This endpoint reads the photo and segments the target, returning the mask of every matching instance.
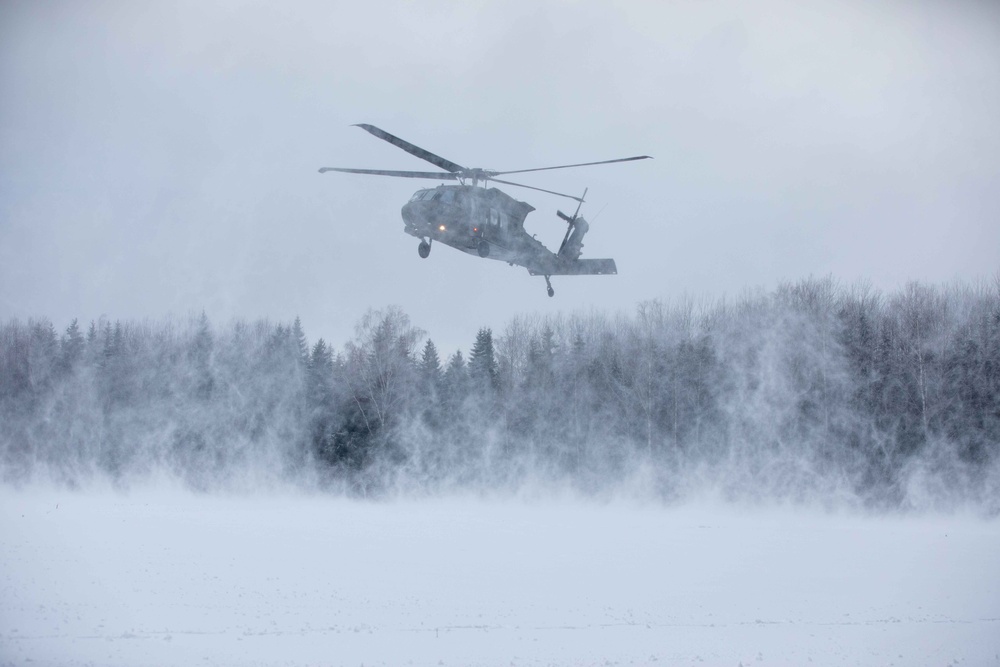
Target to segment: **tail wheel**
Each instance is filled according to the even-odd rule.
[[[429,255],[431,247],[429,243],[425,241],[421,241],[418,247],[418,253],[421,258],[427,258]]]
[[[478,253],[480,257],[485,258],[489,256],[490,252],[490,244],[484,240],[479,242],[477,249]]]

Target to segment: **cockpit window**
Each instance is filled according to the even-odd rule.
[[[434,197],[436,193],[436,191],[432,189],[418,191],[412,195],[410,201],[428,200]]]

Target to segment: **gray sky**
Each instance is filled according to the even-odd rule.
[[[478,326],[500,328],[513,314],[627,308],[646,298],[714,298],[813,275],[893,289],[913,279],[935,282],[989,278],[1000,269],[1000,7],[993,2],[497,2],[135,3],[9,2],[0,3],[0,318],[47,316],[63,329],[72,317],[153,318],[204,311],[219,325],[235,317],[302,318],[309,336],[342,345],[366,308],[398,304],[447,352],[471,346]],[[319,166],[426,170],[430,166],[349,125],[369,122],[462,165],[512,170],[649,153],[656,160],[522,176],[530,185],[572,193],[591,188],[583,214],[593,220],[583,256],[616,258],[618,277],[557,277],[555,299],[525,271],[437,246],[427,261],[416,256],[417,240],[402,233],[400,209],[413,191],[434,182],[318,173]],[[536,207],[526,226],[553,247],[565,229],[554,213],[572,202],[506,186],[504,190]]]

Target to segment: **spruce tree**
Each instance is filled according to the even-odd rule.
[[[420,365],[420,370],[422,375],[427,378],[430,378],[436,381],[441,376],[441,368],[440,359],[435,345],[429,338],[423,349]]]
[[[442,379],[442,399],[446,410],[457,410],[462,404],[468,389],[468,374],[464,357],[459,349],[450,359]]]
[[[291,335],[297,347],[299,361],[306,367],[311,360],[306,337],[299,317],[297,315],[291,329]]]
[[[418,367],[418,384],[416,388],[419,395],[415,399],[425,423],[432,428],[437,429],[440,425],[441,408],[439,398],[443,376],[440,361],[436,347],[429,338],[423,351]]]
[[[212,360],[214,348],[214,340],[207,315],[203,312],[199,318],[196,331],[189,349],[189,358],[194,368],[195,385],[194,390],[196,396],[205,401],[211,397],[215,383],[214,374],[212,368]]]
[[[331,351],[326,345],[324,339],[320,338],[314,345],[311,353],[308,357],[308,371],[310,400],[328,404],[328,398],[332,388],[333,363]]]
[[[65,373],[71,372],[82,356],[85,343],[76,318],[75,317],[67,328],[61,343],[61,357],[60,370]]]
[[[334,366],[331,351],[321,337],[313,346],[311,354],[307,353],[307,398],[309,429],[313,450],[320,459],[332,463],[336,463],[335,440],[336,420],[334,400],[333,375]]]
[[[477,334],[475,343],[470,354],[469,367],[469,376],[476,390],[483,391],[491,391],[497,389],[498,379],[498,369],[495,354],[491,329],[482,327]]]

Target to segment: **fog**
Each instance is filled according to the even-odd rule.
[[[329,665],[992,664],[1000,653],[1000,538],[1000,197],[1000,14],[994,2],[634,3],[217,3],[13,2],[0,3],[0,664]],[[615,258],[618,276],[557,277],[551,300],[540,277],[440,247],[425,261],[402,230],[400,208],[422,182],[318,172],[319,166],[411,170],[427,165],[356,128],[368,122],[460,164],[506,171],[648,154],[655,160],[524,175],[526,184],[575,195],[590,188],[581,212],[591,224],[583,258]],[[534,207],[525,228],[553,249],[566,229],[555,213],[564,200],[504,185],[504,191]]]

